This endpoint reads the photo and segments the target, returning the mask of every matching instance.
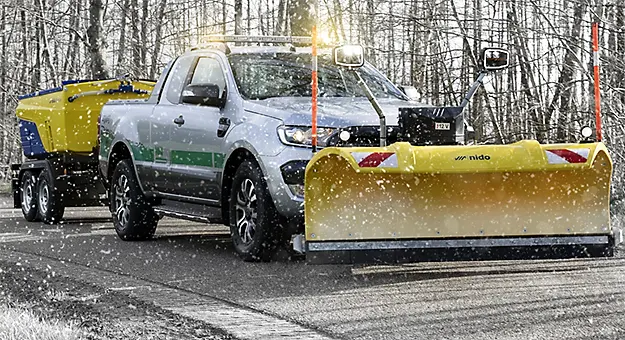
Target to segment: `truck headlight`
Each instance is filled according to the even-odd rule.
[[[288,145],[304,147],[312,147],[312,128],[303,126],[283,126],[285,125],[278,127],[278,135],[282,143]],[[317,147],[325,147],[330,137],[335,133],[336,129],[333,128],[317,127]]]

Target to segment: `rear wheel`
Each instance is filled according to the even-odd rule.
[[[62,200],[61,193],[56,188],[55,180],[49,170],[45,169],[40,174],[38,180],[37,200],[38,204],[38,212],[43,222],[50,224],[59,223],[64,215],[64,207]]]
[[[158,221],[158,216],[143,194],[139,185],[132,166],[129,160],[122,160],[118,164],[114,171],[111,183],[111,197],[110,202],[113,221],[117,234],[122,240],[135,241],[148,239],[152,237],[156,229]]]
[[[22,177],[21,185],[20,190],[20,194],[21,208],[25,219],[30,222],[37,221],[39,220],[38,210],[37,203],[37,178],[32,171],[25,171]]]
[[[250,161],[244,161],[237,170],[234,177],[230,199],[230,227],[233,244],[236,251],[244,261],[269,261],[277,245],[280,241],[281,230],[280,219],[268,190],[260,168],[254,163]]]

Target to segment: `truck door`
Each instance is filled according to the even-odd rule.
[[[171,156],[172,150],[178,147],[172,136],[173,130],[176,126],[174,120],[179,116],[179,112],[181,108],[180,99],[183,87],[191,73],[191,69],[196,58],[192,56],[179,57],[171,70],[158,103],[153,110],[151,118],[150,136],[151,148],[154,155],[153,159],[152,170],[149,177],[149,182],[151,186],[150,191],[173,194],[174,183],[172,183],[171,160]]]
[[[176,111],[177,117],[172,132],[172,148],[170,156],[171,170],[170,184],[172,193],[182,196],[207,199],[218,203],[220,199],[219,180],[224,164],[224,156],[222,152],[223,138],[218,137],[219,121],[223,111],[218,107],[203,106],[188,104],[180,104]],[[195,60],[191,75],[187,79],[183,87],[193,84],[213,84],[219,86],[220,92],[225,97],[226,82],[221,62],[215,57],[207,56],[201,56]]]

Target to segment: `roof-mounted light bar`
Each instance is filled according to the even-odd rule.
[[[204,41],[205,43],[216,42],[221,42],[226,43],[230,42],[253,43],[270,43],[293,44],[312,44],[312,38],[305,36],[265,36],[221,35],[212,35],[207,37]]]

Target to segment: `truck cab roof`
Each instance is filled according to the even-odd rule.
[[[312,47],[295,47],[291,45],[281,46],[233,46],[223,43],[210,43],[192,48],[188,53],[194,53],[204,51],[209,51],[213,52],[218,51],[227,55],[234,54],[260,54],[283,53],[293,53],[312,54]],[[331,54],[331,48],[319,48],[317,51],[319,55]]]

